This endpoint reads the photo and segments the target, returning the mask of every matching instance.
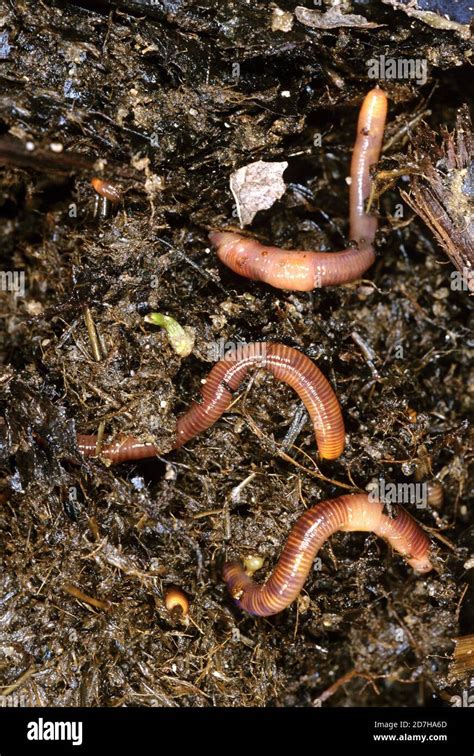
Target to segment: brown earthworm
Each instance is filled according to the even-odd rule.
[[[229,407],[232,401],[232,394],[241,384],[251,367],[264,368],[273,374],[277,379],[289,384],[298,394],[304,403],[312,421],[320,457],[333,460],[342,454],[345,443],[345,431],[339,402],[332,388],[317,366],[302,353],[290,347],[275,343],[260,342],[239,345],[211,369],[202,390],[202,401],[193,403],[189,409],[177,422],[177,439],[173,448],[178,448],[214,424]],[[109,444],[97,449],[97,436],[77,434],[78,449],[86,456],[95,456],[99,450],[101,456],[116,463],[155,456],[159,451],[153,444],[141,442],[132,436],[123,436]]]
[[[300,592],[311,568],[313,560],[322,544],[336,531],[371,531],[388,541],[392,548],[401,554],[415,571],[422,573],[429,572],[432,568],[429,556],[430,540],[420,526],[402,507],[398,507],[396,516],[392,518],[383,513],[383,504],[376,500],[371,500],[367,494],[352,494],[324,501],[309,509],[298,519],[293,527],[276,566],[271,575],[264,584],[258,585],[246,572],[240,562],[229,562],[224,565],[223,574],[229,590],[239,606],[251,614],[266,616],[278,613],[294,601]]]
[[[154,444],[142,441],[130,435],[120,434],[113,442],[98,447],[98,442],[97,435],[77,434],[76,440],[79,451],[85,456],[93,457],[98,456],[107,459],[116,464],[127,461],[132,461],[155,456],[160,453],[158,448]]]
[[[377,218],[366,213],[365,204],[370,194],[371,186],[370,167],[378,161],[382,144],[387,108],[387,99],[385,94],[378,86],[366,95],[360,111],[351,165],[350,204],[350,237],[357,245],[336,253],[304,251],[290,251],[263,245],[256,241],[231,232],[211,232],[208,237],[217,249],[217,254],[221,261],[239,275],[268,284],[277,288],[298,291],[309,291],[317,287],[341,284],[357,280],[376,261],[373,244],[377,227]]]
[[[121,192],[114,184],[94,176],[90,183],[98,194],[106,199],[110,200],[113,203],[118,203],[121,199]]]

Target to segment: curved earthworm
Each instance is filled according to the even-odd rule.
[[[189,409],[177,422],[177,440],[173,448],[178,448],[214,424],[229,407],[232,401],[232,394],[241,384],[251,367],[264,368],[273,374],[277,379],[289,384],[298,394],[304,403],[312,421],[320,457],[334,460],[343,452],[345,441],[345,431],[339,402],[332,388],[317,366],[304,354],[290,347],[275,343],[260,342],[239,345],[234,351],[213,366],[202,389],[202,402],[193,403]],[[159,451],[153,444],[141,442],[132,436],[123,436],[98,450],[96,436],[77,434],[78,449],[87,456],[99,455],[116,463],[155,456]]]
[[[370,166],[378,161],[382,143],[387,110],[387,99],[385,93],[376,86],[365,97],[359,115],[356,139],[353,150],[351,165],[350,206],[350,237],[357,245],[336,253],[304,251],[289,251],[270,246],[265,246],[256,241],[231,232],[211,232],[208,237],[217,249],[217,254],[221,261],[239,275],[268,284],[277,288],[299,291],[308,291],[318,287],[345,283],[356,280],[372,265],[375,259],[373,244],[377,227],[377,218],[365,213],[365,204],[370,194],[371,187]]]
[[[229,562],[224,565],[223,574],[229,590],[239,607],[255,615],[266,616],[278,613],[294,601],[300,592],[311,568],[314,558],[322,544],[336,531],[371,531],[388,541],[392,548],[401,554],[415,571],[422,573],[429,572],[432,568],[429,556],[430,540],[420,526],[402,507],[398,507],[396,516],[392,518],[383,513],[383,504],[365,494],[352,494],[321,502],[307,511],[298,519],[293,527],[276,566],[271,575],[264,584],[258,585],[246,572],[240,562]]]

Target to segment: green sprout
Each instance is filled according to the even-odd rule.
[[[166,330],[170,344],[176,353],[182,357],[186,357],[191,353],[194,346],[195,338],[194,329],[187,326],[183,327],[174,319],[169,316],[156,312],[148,314],[144,318],[145,322],[153,324],[162,327]]]

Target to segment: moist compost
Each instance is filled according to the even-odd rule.
[[[442,706],[467,685],[473,670],[455,678],[450,672],[455,638],[470,634],[474,617],[473,514],[469,499],[469,401],[473,395],[469,289],[452,286],[454,267],[426,224],[400,195],[416,174],[420,147],[409,146],[421,124],[440,145],[445,127],[452,133],[473,84],[468,22],[461,13],[449,29],[409,15],[393,3],[354,3],[341,9],[351,17],[325,25],[292,2],[251,2],[35,2],[0,3],[0,235],[2,271],[24,273],[24,278],[6,278],[1,303],[3,335],[0,507],[0,686],[34,706]],[[206,237],[211,228],[239,228],[229,181],[233,171],[256,161],[287,162],[285,195],[270,208],[257,214],[248,232],[260,240],[288,248],[338,250],[347,244],[347,176],[358,108],[373,83],[366,61],[379,57],[427,61],[426,82],[398,78],[381,81],[391,101],[375,204],[380,215],[376,262],[362,282],[305,293],[282,292],[238,277],[220,264]],[[325,545],[297,603],[271,619],[252,618],[235,607],[220,575],[224,560],[259,554],[265,561],[259,580],[268,575],[297,516],[320,500],[362,489],[381,477],[394,483],[441,480],[444,496],[426,507],[406,506],[433,536],[436,570],[420,578],[375,535],[339,532]],[[200,385],[225,344],[266,340],[296,347],[314,359],[339,396],[349,439],[341,459],[318,462],[312,429],[291,388],[255,371],[223,418],[207,432],[174,452],[176,419],[199,394]],[[124,432],[158,445],[157,459],[115,466],[79,455],[75,433],[96,433],[101,426],[107,439]],[[151,312],[161,312],[194,332],[194,349],[187,358],[176,355],[165,331],[143,320]],[[169,614],[162,598],[169,585],[181,587],[191,602],[187,618]],[[89,181],[98,174],[121,190],[120,203],[100,202]],[[465,201],[472,200],[472,169],[466,168]]]

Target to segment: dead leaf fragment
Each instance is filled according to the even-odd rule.
[[[383,0],[384,4],[389,5],[395,9],[401,11],[423,23],[433,28],[445,30],[451,30],[455,32],[464,39],[470,39],[471,35],[470,27],[468,23],[462,23],[456,20],[456,10],[460,18],[463,16],[462,11],[464,7],[461,3],[459,5],[447,3],[447,5],[452,11],[453,18],[436,11],[438,6],[433,2],[433,11],[426,8],[420,8],[416,0],[408,4],[399,0]]]
[[[383,25],[368,21],[365,17],[355,14],[344,14],[336,7],[332,7],[324,13],[317,10],[311,9],[301,6],[297,6],[295,10],[295,15],[298,21],[303,24],[312,28],[323,29],[330,29],[342,27],[373,28],[379,27]]]
[[[284,193],[286,188],[282,175],[288,165],[287,161],[279,162],[273,162],[257,161],[241,168],[234,172],[230,178],[230,187],[236,203],[237,211],[241,227],[250,224],[258,211],[270,208]]]

